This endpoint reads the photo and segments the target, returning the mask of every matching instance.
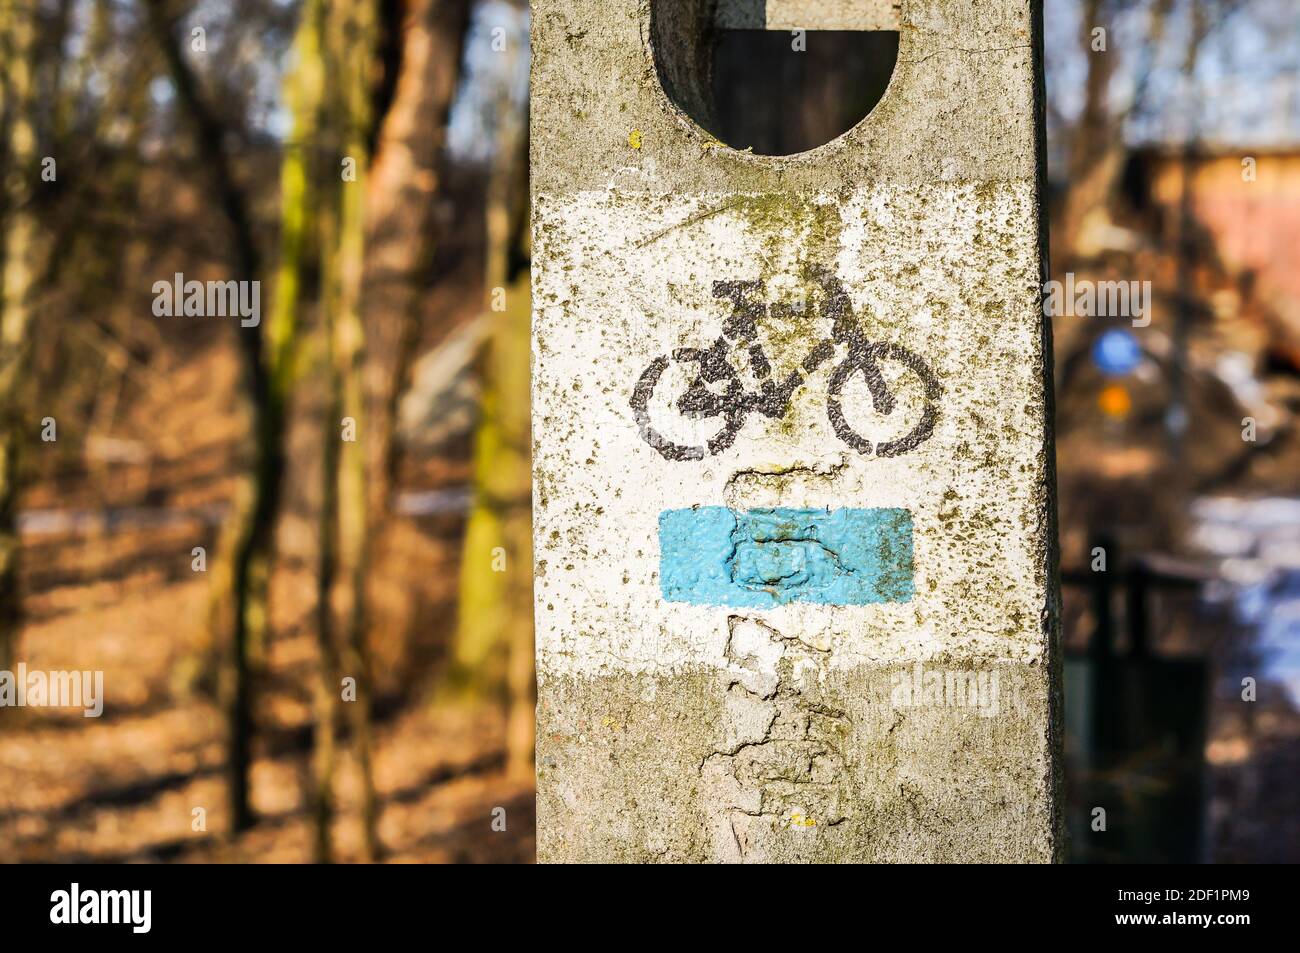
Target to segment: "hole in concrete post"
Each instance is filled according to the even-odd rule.
[[[814,0],[653,0],[651,12],[652,49],[658,77],[667,96],[708,133],[731,147],[764,155],[789,155],[810,150],[841,135],[866,117],[883,96],[896,64],[899,38],[893,5],[861,0],[841,5],[826,5]]]

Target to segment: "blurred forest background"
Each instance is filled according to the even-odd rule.
[[[531,861],[533,695],[529,507],[527,123],[528,9],[517,0],[0,0],[0,669],[103,670],[107,707],[99,720],[69,710],[0,708],[0,859],[7,861]],[[1053,278],[1152,282],[1151,324],[1092,317],[1054,317],[1067,679],[1067,776],[1072,860],[1300,861],[1300,409],[1300,11],[1293,0],[1046,0],[1045,20]],[[760,61],[723,36],[715,62],[734,110],[729,129],[756,142],[824,141],[870,108],[898,49],[810,33],[802,53],[770,41]],[[261,319],[156,313],[155,284],[184,280],[260,281]],[[1091,831],[1091,806],[1108,806],[1108,832]]]

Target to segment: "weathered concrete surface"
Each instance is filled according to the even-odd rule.
[[[1028,1],[904,3],[898,65],[888,93],[864,122],[832,143],[796,157],[754,157],[717,144],[668,99],[707,112],[688,27],[707,18],[704,6],[673,22],[689,0],[655,10],[630,0],[533,0],[534,474],[538,681],[538,854],[541,861],[1048,861],[1058,857],[1058,676],[1048,351],[1039,302],[1042,260],[1037,32]],[[903,508],[911,513],[913,581],[907,600],[836,606],[797,600],[762,609],[668,601],[660,583],[659,514],[692,506],[755,509]],[[723,414],[699,394],[702,417],[685,418],[678,403],[698,367],[679,348],[710,348],[727,327],[735,332],[727,358],[748,392],[759,390],[745,353],[756,340],[771,363],[771,382],[801,373],[786,413],[749,412],[726,440]],[[835,394],[835,369],[854,355],[878,367],[894,407],[873,403],[865,373],[848,373]],[[803,567],[798,535],[779,542],[771,586],[783,593]],[[715,282],[763,282],[735,302]],[[747,339],[737,314],[747,308],[758,332]],[[827,407],[839,402],[849,436]],[[831,352],[805,365],[825,340]]]

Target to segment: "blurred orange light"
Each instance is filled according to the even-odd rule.
[[[1132,407],[1132,401],[1127,389],[1122,384],[1109,384],[1101,391],[1098,398],[1098,405],[1102,412],[1108,416],[1118,418],[1127,416]]]

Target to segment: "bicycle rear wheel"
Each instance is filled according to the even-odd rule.
[[[888,457],[900,455],[917,447],[931,436],[938,421],[938,402],[943,392],[942,384],[921,358],[900,345],[878,341],[849,354],[835,369],[828,384],[827,413],[832,429],[841,440],[860,453]],[[896,401],[881,371],[880,363],[883,359],[901,363],[920,380],[925,401],[921,419],[909,432],[894,440],[883,441],[876,445],[853,429],[846,419],[840,398],[844,386],[857,374],[861,374],[871,395],[873,408],[877,413],[887,417],[894,412]]]

